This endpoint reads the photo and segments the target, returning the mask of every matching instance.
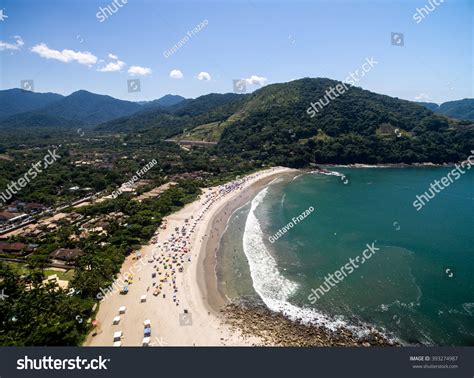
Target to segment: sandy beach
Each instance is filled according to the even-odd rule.
[[[181,210],[166,217],[149,244],[143,247],[138,255],[129,255],[125,261],[112,291],[104,293],[96,319],[98,323],[98,332],[96,336],[89,335],[83,345],[88,346],[114,346],[114,333],[122,331],[121,346],[142,346],[144,337],[144,320],[150,320],[151,334],[149,340],[149,346],[244,346],[269,344],[256,336],[244,335],[233,327],[223,323],[219,310],[225,305],[225,301],[218,292],[215,271],[215,258],[220,238],[233,211],[251,199],[257,190],[280,175],[295,171],[284,167],[276,167],[252,174],[221,186],[204,189],[198,200],[187,205]],[[124,278],[134,281],[128,285],[129,290],[126,295],[118,293]],[[119,315],[119,309],[122,305],[126,307],[125,313]],[[113,324],[116,316],[120,316],[119,324]]]

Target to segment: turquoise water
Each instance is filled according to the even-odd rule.
[[[406,343],[420,343],[432,345],[474,345],[474,201],[474,171],[468,171],[435,196],[418,212],[413,205],[416,197],[429,189],[430,183],[445,176],[453,168],[332,168],[345,177],[309,173],[287,179],[280,179],[263,189],[253,200],[234,214],[223,237],[219,255],[218,274],[221,289],[231,298],[247,298],[265,303],[272,310],[281,311],[293,318],[302,318],[323,324],[331,328],[344,325],[363,332],[365,326],[373,326]],[[350,272],[346,267],[343,279],[327,290],[319,290],[319,299],[309,297],[311,290],[324,285],[327,276],[362,254],[369,243],[379,249],[362,264],[358,261]],[[315,210],[298,222],[293,221],[293,227],[272,243],[268,239],[311,206]]]

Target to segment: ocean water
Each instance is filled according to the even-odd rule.
[[[234,213],[222,238],[218,258],[217,272],[220,290],[231,299],[241,298],[262,303],[273,310],[282,312],[291,318],[298,318],[334,329],[340,326],[345,326],[362,335],[369,327],[375,327],[389,336],[407,344],[444,345],[474,345],[474,170],[468,171],[435,196],[419,211],[413,206],[416,196],[428,191],[431,183],[444,177],[452,168],[330,168],[336,173],[329,175],[310,173],[279,179],[264,188],[249,202]],[[349,263],[353,259],[352,269],[344,268],[344,278],[330,287],[324,279]],[[361,263],[367,244],[377,248],[370,257]],[[285,226],[289,228],[278,240],[268,239]],[[299,221],[293,219],[311,207],[315,210]],[[317,291],[319,298],[308,296],[322,284],[324,289]]]

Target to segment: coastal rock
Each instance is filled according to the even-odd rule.
[[[221,310],[224,315],[226,323],[231,326],[231,329],[238,329],[245,336],[255,336],[261,339],[264,346],[302,346],[306,347],[315,346],[359,346],[363,347],[376,346],[399,346],[374,329],[372,329],[368,335],[363,338],[358,338],[348,329],[340,328],[332,332],[324,327],[312,325],[304,324],[300,318],[298,321],[293,321],[281,314],[273,312],[261,305],[247,303],[241,304],[231,303]]]

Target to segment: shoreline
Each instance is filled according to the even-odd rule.
[[[205,256],[207,263],[202,267],[205,272],[207,293],[212,290],[212,294],[217,296],[220,301],[213,303],[211,294],[207,295],[208,304],[214,311],[218,311],[224,316],[226,324],[246,335],[257,337],[263,341],[263,345],[268,346],[355,346],[363,347],[376,346],[397,346],[401,345],[398,340],[390,338],[372,326],[367,327],[367,333],[363,336],[356,335],[349,327],[341,327],[333,331],[325,326],[306,322],[302,319],[291,319],[282,313],[273,311],[266,307],[261,298],[257,303],[249,302],[243,298],[232,301],[222,299],[223,294],[217,287],[217,278],[215,268],[218,262],[216,253],[218,252],[220,241],[230,218],[237,209],[242,207],[254,198],[256,194],[274,180],[274,176],[271,176],[254,184],[246,191],[245,196],[241,196],[219,210],[208,225],[208,232],[214,230],[218,235],[213,239],[204,241],[208,247]],[[285,178],[298,177],[303,174],[314,172],[305,170],[295,170],[287,173],[275,175],[279,178]]]
[[[148,346],[247,346],[264,345],[261,338],[246,334],[234,329],[224,322],[219,306],[225,304],[217,290],[217,282],[212,259],[215,253],[214,240],[219,240],[222,232],[214,232],[213,227],[224,230],[226,224],[223,220],[223,216],[230,215],[232,208],[239,207],[241,201],[251,197],[252,192],[276,176],[297,170],[281,167],[274,167],[245,176],[241,179],[214,187],[203,189],[199,198],[178,211],[166,217],[149,243],[140,249],[141,265],[135,259],[135,254],[129,255],[125,260],[116,281],[126,276],[128,271],[133,273],[133,284],[129,284],[129,291],[125,296],[115,291],[101,302],[96,318],[98,325],[96,334],[90,333],[82,345],[87,346],[113,346],[115,332],[121,331],[120,346],[142,346],[144,338],[144,320],[150,320],[152,332]],[[125,313],[119,314],[119,309],[122,305],[126,307]],[[212,232],[214,239],[210,244],[206,243]],[[154,292],[158,287],[160,292],[155,296]],[[212,264],[212,274],[207,274]],[[120,319],[114,325],[114,321],[119,315]],[[215,221],[220,222],[219,226],[215,226]]]
[[[318,164],[311,168],[305,168],[301,170],[306,171],[320,170],[322,166],[322,168],[370,168],[433,168],[452,167],[459,163],[438,163],[427,162],[423,163],[410,163],[412,164],[404,163],[390,163],[368,164],[361,163],[347,164]]]
[[[207,236],[201,246],[200,257],[201,261],[198,265],[200,269],[198,273],[198,284],[203,295],[207,298],[206,302],[210,310],[217,314],[227,304],[227,300],[219,289],[218,286],[216,270],[217,262],[217,254],[220,244],[221,239],[224,233],[230,218],[235,211],[253,199],[254,196],[264,187],[277,178],[286,175],[298,174],[299,170],[289,170],[284,172],[279,172],[265,177],[257,181],[248,187],[236,198],[231,199],[217,210],[213,216],[209,221],[206,230]]]
[[[231,302],[219,289],[216,270],[219,245],[230,218],[235,211],[253,199],[258,192],[276,178],[308,173],[309,171],[277,167],[250,174],[241,179],[218,186],[204,189],[198,199],[165,218],[150,242],[139,250],[145,265],[135,273],[128,295],[122,295],[116,292],[101,303],[96,318],[99,324],[97,335],[88,334],[83,346],[113,346],[114,332],[122,331],[121,346],[141,346],[143,342],[143,323],[150,319],[153,331],[149,346],[335,346],[392,346],[398,343],[389,340],[377,330],[360,340],[345,327],[332,332],[321,326],[305,324],[297,320],[292,320],[263,306]],[[173,283],[166,282],[152,287],[150,277],[163,278],[160,264],[172,265],[180,260],[182,264],[178,273],[173,269],[169,278]],[[117,279],[125,276],[136,264],[133,254],[125,259]],[[118,308],[126,305],[126,314],[120,314],[119,324],[113,325],[113,320],[119,315]],[[190,324],[182,324],[182,316],[190,317]],[[153,290],[160,286],[159,296],[153,296]],[[141,299],[143,295],[147,296],[145,302]]]

